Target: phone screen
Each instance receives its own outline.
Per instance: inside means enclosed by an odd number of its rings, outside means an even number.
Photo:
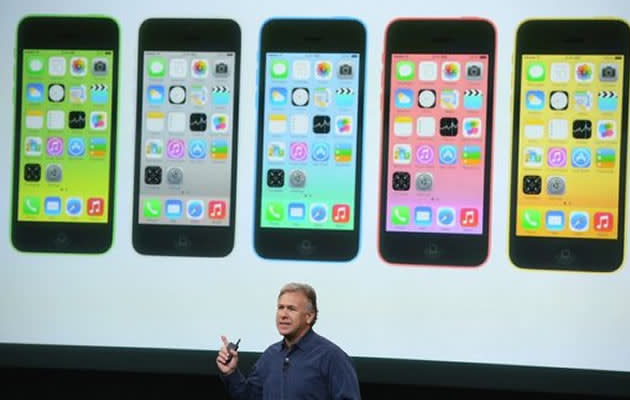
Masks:
[[[142,115],[142,143],[140,160],[138,223],[145,224],[228,226],[230,219],[231,169],[233,122],[233,101],[235,52],[195,52],[145,51],[144,56]]]
[[[355,186],[357,145],[359,68],[359,53],[267,53],[266,60],[264,130],[262,172],[261,227],[270,228],[322,229],[333,230],[350,230],[354,229],[355,207]]]
[[[487,135],[488,54],[398,54],[392,54],[388,159],[387,168],[387,218],[386,231],[399,232],[462,234],[479,235],[483,233],[484,207],[484,180],[486,139]]]
[[[603,239],[618,239],[618,213],[620,168],[619,163],[622,109],[620,102],[624,72],[622,55],[553,55],[523,54],[522,61],[519,132],[516,235],[520,236]]]
[[[22,88],[20,132],[21,150],[18,195],[18,221],[40,222],[107,223],[110,174],[110,165],[113,71],[113,51],[103,50],[52,50],[24,49],[23,53]]]

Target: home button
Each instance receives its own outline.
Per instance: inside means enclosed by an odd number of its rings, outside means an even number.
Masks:
[[[187,249],[191,246],[191,242],[187,235],[178,235],[177,241],[176,239],[175,244],[175,248],[179,250],[183,250]]]
[[[58,232],[54,240],[55,247],[60,249],[68,247],[70,240],[68,236],[65,232]]]
[[[425,247],[424,252],[425,256],[428,258],[432,259],[436,259],[440,257],[442,251],[441,250],[438,245],[434,243],[431,243]]]
[[[313,254],[313,253],[315,249],[311,241],[307,239],[304,239],[298,243],[298,247],[297,249],[299,254],[307,256]]]
[[[560,264],[565,265],[569,264],[573,262],[575,258],[571,250],[567,248],[565,248],[560,250],[556,257],[557,262]]]

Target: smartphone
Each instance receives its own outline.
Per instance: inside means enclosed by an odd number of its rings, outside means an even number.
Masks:
[[[221,257],[228,255],[233,249],[235,227],[240,48],[241,38],[240,28],[235,21],[224,19],[148,19],[142,25],[139,32],[137,102],[133,231],[133,246],[140,254]]]
[[[480,19],[401,19],[391,22],[386,31],[383,82],[383,113],[379,229],[379,248],[382,258],[389,263],[464,266],[479,266],[488,257],[491,186],[495,55],[495,29],[489,21]]]
[[[352,259],[358,253],[360,213],[363,100],[366,32],[364,26],[356,20],[344,19],[274,19],[265,23],[262,30],[259,70],[258,107],[258,132],[255,219],[255,249],[260,256],[266,258],[343,261]]]
[[[34,16],[25,18],[19,23],[16,52],[15,123],[11,241],[17,250],[33,252],[104,253],[112,244],[115,170],[119,33],[117,24],[111,19],[103,17],[45,17]]]
[[[512,262],[521,268],[586,271],[614,271],[622,264],[624,241],[628,100],[628,67],[630,31],[627,24],[618,20],[591,20],[532,20],[522,23],[517,31],[514,79],[509,251]]]

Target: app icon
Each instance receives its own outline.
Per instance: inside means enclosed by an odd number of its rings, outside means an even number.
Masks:
[[[341,115],[336,117],[335,124],[335,131],[337,135],[344,136],[348,136],[352,134],[352,116],[345,115]]]
[[[64,111],[56,110],[50,110],[47,114],[47,125],[48,129],[53,130],[62,130],[65,126],[65,115]]]
[[[395,91],[394,97],[395,99],[395,107],[402,109],[410,109],[413,105],[413,90],[404,88],[400,88]]]
[[[343,87],[336,89],[335,94],[335,102],[337,106],[342,107],[350,107],[354,104],[355,94],[353,88]]]
[[[434,161],[434,151],[432,146],[424,144],[425,145],[419,145],[416,151],[416,160],[418,164],[423,165],[432,165]]]
[[[70,137],[68,141],[68,155],[72,157],[80,157],[84,156],[86,148],[85,141],[82,137]]]
[[[269,97],[271,106],[285,106],[288,102],[288,93],[286,88],[282,87],[272,87],[270,90]]]
[[[272,222],[281,222],[284,218],[284,209],[282,203],[272,202],[271,203],[267,203],[265,209],[265,213],[267,221]]]
[[[313,145],[311,155],[312,160],[318,162],[325,162],[329,160],[330,155],[330,151],[329,144],[322,142],[315,142]]]
[[[169,103],[174,104],[184,104],[186,100],[186,88],[183,86],[178,85],[176,86],[170,86],[169,91]]]
[[[590,120],[573,120],[573,138],[578,139],[587,139],[591,138],[592,132],[592,124]]]
[[[354,69],[353,62],[349,60],[344,60],[346,61],[341,61],[338,65],[338,78],[341,79],[352,79],[353,77],[353,73]]]
[[[267,173],[267,185],[270,187],[280,187],[284,186],[284,177],[285,175],[284,170],[280,169],[269,169]]]
[[[335,161],[338,163],[348,163],[352,161],[352,144],[348,143],[336,143],[335,146]]]
[[[298,106],[300,107],[305,106],[309,104],[309,92],[308,88],[302,87],[298,88],[296,88],[292,89],[291,97],[292,103],[294,106]]]
[[[53,103],[57,103],[62,102],[65,98],[65,85],[57,83],[53,83],[55,84],[50,84],[48,87],[48,100]]]
[[[312,222],[319,224],[325,223],[328,218],[328,208],[326,204],[320,203],[315,203],[310,206],[310,218]]]
[[[541,147],[525,147],[524,154],[524,167],[535,168],[542,167],[543,151]]]
[[[170,77],[174,79],[182,79],[186,78],[187,74],[187,60],[183,58],[175,58],[170,60],[169,69]]]
[[[51,76],[64,76],[66,69],[66,59],[63,57],[50,57],[48,61],[49,61],[48,68],[48,74]]]
[[[546,212],[545,217],[545,225],[548,231],[560,231],[564,230],[565,222],[565,215],[563,211],[557,210],[551,210]]]
[[[167,199],[165,203],[165,215],[168,219],[175,220],[181,218],[183,215],[183,201],[176,199]]]
[[[146,119],[146,129],[151,132],[161,132],[164,128],[165,122],[164,117],[164,113],[160,112],[156,112],[147,112]]]
[[[97,130],[101,131],[106,129],[107,127],[107,113],[105,112],[97,111],[95,112],[91,112],[90,117],[90,128],[93,130]]]
[[[573,147],[571,158],[572,162],[572,166],[575,168],[586,168],[590,167],[591,163],[591,150],[587,147]]]
[[[598,122],[598,126],[597,130],[598,134],[598,139],[603,140],[612,140],[616,139],[616,126],[615,121],[611,120],[602,120]]]
[[[308,144],[305,142],[290,142],[289,156],[292,161],[305,161],[308,157]]]
[[[411,182],[410,173],[398,171],[393,173],[392,186],[393,190],[398,191],[408,191],[410,188],[410,180]]]
[[[163,143],[162,139],[150,139],[145,142],[145,155],[147,159],[161,159],[163,156]]]
[[[289,174],[289,186],[293,188],[302,188],[305,186],[306,182],[306,175],[304,171],[300,170],[292,170]]]
[[[44,98],[43,94],[44,88],[42,84],[38,83],[28,83],[26,89],[26,98],[28,102],[33,103],[39,103],[43,102]]]
[[[617,69],[617,65],[613,63],[604,63],[600,65],[600,80],[604,82],[616,82],[618,76]]]
[[[87,90],[85,85],[80,85],[76,86],[71,86],[69,90],[69,101],[74,104],[82,104],[86,101],[87,97]]]
[[[565,91],[551,91],[549,100],[550,106],[552,110],[566,110],[568,107],[568,93]]]
[[[104,199],[102,198],[88,198],[87,203],[87,214],[90,216],[102,216],[104,213]]]
[[[598,148],[596,154],[596,163],[597,167],[602,168],[614,168],[616,161],[616,156],[615,149],[609,148]]]
[[[52,216],[56,216],[61,214],[61,209],[62,207],[61,202],[61,198],[59,197],[53,196],[55,197],[50,196],[52,197],[46,197],[44,203],[44,211],[46,215]]]
[[[267,149],[267,159],[272,162],[279,162],[285,160],[286,152],[286,147],[284,142],[269,142]]]
[[[437,225],[441,227],[451,227],[455,225],[455,209],[451,207],[439,207],[437,211],[436,218]]]
[[[189,127],[191,131],[196,132],[201,132],[206,131],[207,127],[207,117],[205,113],[191,113],[190,118]]]
[[[523,194],[530,194],[537,195],[541,193],[542,185],[542,180],[540,176],[536,175],[527,175],[523,177]]]
[[[207,78],[209,70],[208,61],[207,59],[193,59],[191,63],[191,76],[194,78],[203,79]]]
[[[183,170],[180,168],[176,167],[172,167],[167,170],[167,180],[168,184],[175,185],[180,185],[183,181]]]
[[[144,180],[146,184],[153,185],[157,185],[161,183],[162,181],[162,168],[158,166],[147,166],[145,169]]]
[[[214,133],[224,133],[228,132],[228,115],[226,114],[213,114],[211,118],[211,131]]]
[[[189,200],[187,203],[186,211],[188,219],[195,220],[199,220],[203,218],[204,214],[204,202],[200,200]]]
[[[308,80],[310,77],[310,62],[307,60],[294,60],[292,67],[292,71],[293,79],[298,80]]]
[[[451,81],[455,81],[459,80],[460,76],[460,70],[461,68],[459,62],[450,61],[442,63],[442,80],[447,82]]]
[[[543,121],[531,120],[527,120],[529,121],[525,121],[524,134],[527,139],[533,140],[542,139],[544,135],[544,125]]]
[[[180,139],[169,139],[167,143],[167,157],[170,159],[183,159],[185,152],[185,144],[184,140]]]
[[[166,70],[165,58],[161,57],[149,57],[147,65],[147,73],[150,78],[164,78]]]
[[[412,121],[411,117],[405,116],[396,116],[394,119],[394,127],[393,131],[395,136],[406,137],[411,136],[412,130]]]
[[[541,226],[542,220],[542,216],[541,211],[533,209],[523,209],[521,216],[521,225],[524,229],[529,230],[538,230]]]
[[[550,195],[564,195],[566,192],[566,181],[564,177],[560,176],[549,176],[547,179],[547,193]]]
[[[466,79],[469,80],[481,80],[483,77],[483,63],[479,62],[470,62],[466,63]]]
[[[593,218],[593,222],[594,230],[600,232],[611,232],[613,229],[613,217],[612,213],[608,212],[596,212]]]
[[[464,166],[476,166],[480,165],[481,161],[481,150],[480,146],[476,145],[464,145],[462,149],[462,162]]]
[[[567,152],[566,148],[562,147],[549,147],[547,154],[547,163],[549,167],[562,168],[566,166],[567,160]]]
[[[108,86],[105,84],[92,84],[90,87],[90,94],[92,103],[97,104],[106,104],[108,100]]]
[[[41,156],[43,147],[42,142],[42,138],[38,137],[30,136],[26,136],[24,143],[24,153],[26,156],[33,157]]]
[[[70,216],[80,216],[82,213],[83,202],[81,198],[75,198],[71,197],[66,200],[66,213]]]
[[[149,85],[147,88],[147,92],[146,94],[147,98],[147,102],[151,105],[159,105],[163,104],[164,100],[165,90],[163,85]]]
[[[28,72],[33,75],[38,75],[42,73],[44,67],[44,63],[42,58],[38,56],[29,56],[27,59],[26,63]]]
[[[585,83],[592,82],[593,78],[593,74],[594,66],[592,63],[577,63],[575,70],[575,77],[576,81]]]
[[[207,145],[205,141],[201,139],[194,139],[189,141],[188,146],[188,154],[190,159],[200,160],[201,159],[205,159],[207,154]]]
[[[410,222],[410,211],[409,207],[405,206],[393,206],[391,210],[391,223],[394,225],[408,225]]]
[[[222,60],[218,60],[214,62],[214,67],[213,72],[214,76],[220,78],[224,78],[228,76],[229,74],[229,67],[226,61]]]
[[[287,79],[289,71],[288,64],[288,60],[278,59],[272,60],[270,68],[270,74],[272,79],[277,80],[283,80]]]
[[[549,122],[549,138],[553,140],[564,140],[568,138],[568,134],[569,128],[568,120],[564,119],[551,119]]]
[[[459,102],[459,94],[458,90],[454,89],[442,89],[440,96],[440,102],[442,109],[447,110],[454,110],[458,108]]]
[[[214,105],[218,106],[223,105],[227,105],[230,100],[230,89],[226,86],[220,85],[212,87],[212,101]],[[193,101],[194,103],[194,96]]]
[[[326,134],[330,132],[330,126],[331,122],[330,120],[330,116],[320,115],[315,115],[313,118],[313,132],[315,133],[322,134]]]
[[[350,220],[350,206],[346,204],[334,204],[332,210],[332,221],[335,223],[348,223]]]
[[[460,211],[460,225],[465,228],[470,228],[478,226],[479,222],[479,217],[477,208],[462,208]]]
[[[574,106],[575,111],[580,112],[587,112],[592,109],[593,101],[593,97],[591,91],[575,91],[574,96]]]
[[[422,227],[427,227],[432,225],[432,208],[425,206],[420,206],[415,207],[414,211],[415,225]]]
[[[480,138],[482,133],[482,127],[480,118],[464,118],[463,125],[464,128],[463,133],[463,138]]]
[[[568,63],[551,63],[551,81],[555,83],[565,83],[569,81],[570,77],[570,68]]]
[[[330,61],[317,61],[315,65],[315,75],[316,79],[321,80],[330,80],[332,76],[332,65]]]
[[[90,138],[90,142],[88,150],[89,155],[94,158],[104,158],[106,151],[106,138],[102,137],[98,137],[94,138]]]
[[[411,61],[397,61],[396,64],[396,76],[397,80],[402,81],[410,81],[414,79],[414,63]]]
[[[418,106],[421,108],[434,108],[436,104],[436,94],[435,90],[431,89],[421,89],[418,93]]]
[[[69,114],[69,118],[68,122],[70,130],[71,129],[81,129],[85,128],[86,120],[85,113],[82,111],[70,111]]]
[[[545,96],[543,91],[539,90],[528,90],[525,97],[527,110],[535,111],[539,111],[544,109],[545,103]]]
[[[41,129],[43,126],[43,112],[39,110],[27,110],[26,113],[25,124],[28,129]]]
[[[618,99],[617,93],[614,91],[598,91],[598,107],[600,111],[614,111],[617,109]]]
[[[529,62],[526,67],[527,75],[527,80],[531,82],[544,82],[546,75],[546,68],[544,62]]]
[[[208,215],[209,219],[214,220],[221,220],[226,218],[227,205],[225,201],[219,200],[211,200],[208,204]]]
[[[62,138],[60,137],[49,137],[47,140],[47,155],[50,156],[59,156],[63,155],[64,149],[64,142]]]
[[[440,145],[439,150],[439,161],[441,165],[455,165],[457,161],[457,147],[454,145]]]
[[[102,76],[107,75],[108,71],[108,60],[104,58],[94,58],[92,64],[92,74],[95,76]]]
[[[63,172],[61,166],[56,164],[49,164],[46,168],[46,181],[51,182],[59,182],[62,180]]]
[[[208,100],[208,91],[205,86],[197,85],[193,85],[190,89],[190,100],[193,105],[198,106],[202,106],[207,104]],[[213,88],[213,104],[216,105],[226,104],[228,102],[222,103],[223,97],[218,94],[219,92],[215,93],[215,89],[222,88],[227,89],[226,87],[218,87]],[[230,96],[226,92],[220,92],[226,94],[225,98]],[[219,104],[217,104],[217,99],[219,99]]]
[[[87,58],[83,57],[72,57],[70,61],[71,69],[70,69],[72,77],[73,76],[85,76],[87,72]]]
[[[331,93],[330,89],[326,88],[315,88],[313,95],[313,102],[316,107],[325,108],[330,104],[331,97]]]
[[[417,120],[417,135],[420,137],[434,137],[436,128],[436,123],[435,118],[431,117],[419,117]],[[409,122],[411,127],[411,119]]]
[[[417,173],[415,179],[415,184],[416,190],[421,191],[428,191],[432,190],[433,186],[433,176],[431,173],[425,172],[420,172],[422,173]]]
[[[418,69],[419,73],[419,81],[433,81],[437,80],[438,71],[438,67],[436,62],[430,61],[424,61],[419,63]]]
[[[290,126],[290,130],[292,135],[307,135],[309,128],[309,115],[301,113],[299,114],[293,114],[291,117]]]
[[[589,226],[589,216],[587,212],[581,211],[575,211],[570,213],[570,230],[577,232],[584,232],[588,230]]]
[[[464,91],[464,108],[468,110],[481,110],[483,103],[483,94],[481,90],[475,89],[468,89]]]
[[[287,128],[287,116],[282,114],[269,114],[268,127],[270,134],[281,134],[286,132]]]
[[[23,210],[24,214],[29,215],[39,215],[40,213],[41,206],[41,202],[39,197],[30,196],[26,196],[24,199],[23,206]]]
[[[41,165],[39,164],[30,164],[26,163],[24,169],[24,177],[25,181],[34,182],[40,181],[41,177]]]
[[[411,164],[411,145],[407,144],[394,144],[393,149],[393,164]]]
[[[440,118],[440,135],[450,137],[456,136],[458,132],[458,123],[457,118]]]

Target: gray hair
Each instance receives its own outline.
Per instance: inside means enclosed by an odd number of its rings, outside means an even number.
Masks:
[[[308,311],[314,313],[314,317],[310,327],[312,327],[315,323],[317,319],[318,313],[316,297],[316,293],[313,287],[307,284],[297,283],[292,282],[284,285],[281,289],[279,294],[278,299],[284,294],[288,292],[300,292],[306,297],[307,301],[307,305]]]

